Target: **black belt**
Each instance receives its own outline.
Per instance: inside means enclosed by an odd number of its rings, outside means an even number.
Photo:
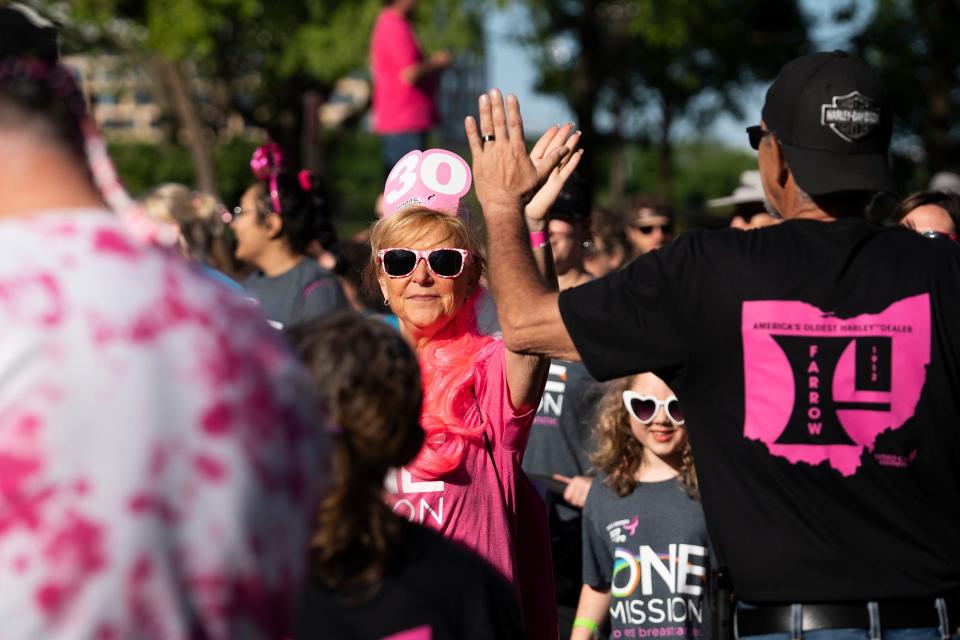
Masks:
[[[855,628],[870,629],[870,616],[867,603],[814,603],[802,605],[802,632],[826,629]],[[941,627],[941,619],[933,597],[915,600],[880,601],[878,607],[880,629]],[[754,608],[738,608],[736,614],[736,627],[738,637],[776,633],[793,633],[792,605],[761,605]],[[951,633],[960,633],[957,628],[960,623],[960,595],[954,594],[945,598]]]

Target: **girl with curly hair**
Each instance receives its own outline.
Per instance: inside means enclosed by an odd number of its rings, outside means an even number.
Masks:
[[[594,482],[585,503],[583,522],[583,585],[571,640],[601,637],[601,628],[609,627],[609,638],[660,636],[695,637],[706,634],[706,577],[709,573],[708,540],[699,497],[697,478],[686,430],[682,406],[668,385],[653,373],[644,373],[612,382],[599,403],[596,433],[597,447],[591,459],[604,482]]]

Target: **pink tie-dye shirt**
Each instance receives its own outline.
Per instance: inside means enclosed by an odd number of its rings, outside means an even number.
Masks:
[[[277,335],[243,300],[174,256],[137,244],[110,213],[72,209],[0,221],[0,592],[0,640],[282,638],[303,570],[309,517],[325,469],[326,435],[309,384]]]

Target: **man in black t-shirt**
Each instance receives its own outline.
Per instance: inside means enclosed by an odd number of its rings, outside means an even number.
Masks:
[[[622,271],[556,295],[539,281],[524,239],[521,203],[547,168],[526,163],[518,103],[510,96],[505,114],[499,91],[480,98],[480,121],[467,120],[477,190],[489,234],[491,278],[506,343],[511,350],[583,360],[594,376],[602,380],[649,370],[656,372],[683,398],[710,533],[718,560],[727,566],[739,598],[758,607],[737,612],[739,636],[845,628],[869,629],[875,638],[882,629],[929,628],[946,637],[960,626],[960,285],[960,250],[953,244],[869,224],[860,215],[873,194],[893,188],[885,160],[891,132],[890,115],[881,85],[864,61],[840,52],[807,55],[786,65],[767,93],[761,126],[750,129],[766,195],[785,223],[755,231],[689,232],[664,249],[643,256]]]

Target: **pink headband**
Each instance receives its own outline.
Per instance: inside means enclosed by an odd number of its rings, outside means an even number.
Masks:
[[[271,142],[260,146],[254,152],[250,162],[251,170],[256,178],[268,184],[269,191],[274,210],[277,214],[281,214],[281,208],[279,194],[277,186],[277,176],[282,165],[283,155],[279,145]]]
[[[282,151],[278,144],[270,142],[261,146],[254,151],[250,163],[251,169],[254,176],[268,185],[271,200],[274,210],[278,214],[282,214],[279,192],[277,182],[277,177],[282,167],[283,159]],[[313,183],[311,171],[304,169],[297,173],[299,185],[303,191],[310,191]]]
[[[393,167],[387,179],[384,189],[384,217],[388,217],[411,206],[420,206],[458,216],[461,198],[469,191],[472,181],[470,168],[466,161],[458,155],[449,151],[440,149],[431,149],[426,151],[415,150],[408,153]]]

